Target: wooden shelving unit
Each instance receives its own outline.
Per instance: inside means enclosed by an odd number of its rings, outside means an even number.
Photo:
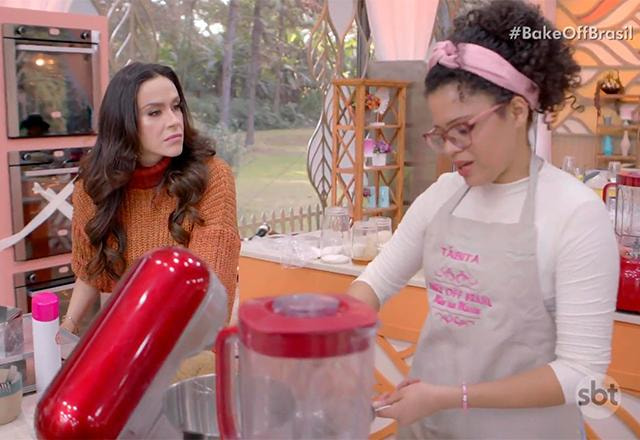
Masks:
[[[595,149],[594,165],[598,168],[607,168],[608,162],[613,161],[619,161],[623,163],[633,164],[633,166],[640,166],[640,146],[638,140],[640,124],[636,121],[625,126],[620,123],[609,125],[604,125],[602,118],[602,108],[605,106],[613,106],[618,114],[621,104],[636,104],[640,105],[640,95],[636,94],[607,94],[599,90],[595,93],[594,104],[597,110],[597,116],[596,133],[598,137],[598,144]],[[606,155],[602,154],[602,138],[605,136],[611,136],[614,141],[614,155]],[[625,156],[621,154],[620,147],[620,142],[626,130],[632,145],[629,155]]]
[[[381,215],[391,217],[395,228],[401,219],[403,211],[403,182],[405,145],[406,95],[408,82],[368,79],[334,79],[333,84],[333,112],[334,116],[332,130],[333,141],[332,156],[332,177],[331,202],[332,206],[348,206],[354,220],[360,220],[366,217]],[[367,166],[365,162],[364,143],[367,136],[376,140],[383,140],[392,146],[385,166]],[[377,115],[376,122],[367,120],[365,99],[368,94],[375,94],[383,88],[388,89],[388,105],[382,114]],[[375,187],[375,198],[380,201],[380,188],[386,185],[389,189],[389,207],[364,207],[364,192],[365,175],[369,186]]]
[[[625,162],[631,162],[635,163],[636,161],[636,157],[634,156],[612,155],[609,156],[601,154],[596,154],[596,159],[599,160],[605,160]]]
[[[600,124],[597,127],[597,134],[602,135],[621,136],[625,130],[636,132],[640,127],[640,125],[636,124],[631,124],[627,126],[619,125],[612,125],[608,126]]]

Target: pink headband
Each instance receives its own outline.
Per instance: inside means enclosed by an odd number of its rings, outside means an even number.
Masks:
[[[538,105],[539,88],[535,83],[517,70],[506,60],[494,51],[478,45],[469,43],[460,43],[456,45],[449,40],[436,43],[429,60],[428,66],[429,70],[437,63],[452,69],[458,68],[475,74],[497,85],[524,97],[533,111]]]

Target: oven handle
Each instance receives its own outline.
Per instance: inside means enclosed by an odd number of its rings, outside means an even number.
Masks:
[[[30,170],[23,173],[25,177],[40,177],[58,175],[77,173],[79,171],[79,167],[71,167],[69,168],[65,168],[37,170]]]
[[[75,285],[75,280],[73,283],[67,284],[61,286],[57,286],[52,288],[44,288],[33,291],[30,291],[27,287],[29,297],[33,297],[36,294],[46,292],[50,292],[54,293],[66,290],[72,289]]]
[[[49,46],[45,45],[38,45],[18,44],[16,46],[16,50],[28,51],[37,52],[44,52],[67,53],[77,53],[94,54],[96,49],[92,48],[66,47]]]

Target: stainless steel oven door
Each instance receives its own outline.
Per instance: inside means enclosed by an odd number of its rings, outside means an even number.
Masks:
[[[57,194],[78,174],[78,162],[80,158],[89,149],[67,149],[61,150],[23,152],[9,152],[9,168],[13,230],[13,234],[21,231],[49,202],[42,195],[37,193],[38,185],[43,191],[49,189]],[[15,261],[24,261],[68,253],[72,252],[71,233],[71,221],[58,209],[47,220],[14,246]],[[71,204],[71,196],[66,200]]]
[[[13,232],[17,233],[37,215],[49,202],[40,195],[34,192],[34,184],[38,184],[44,189],[50,189],[57,193],[61,191],[75,176],[78,171],[77,167],[61,169],[45,170],[21,170],[17,167],[13,167],[10,174],[12,197]],[[72,249],[71,236],[71,221],[59,211],[55,211],[46,221],[14,246],[15,261],[24,261],[62,254],[70,253]]]
[[[5,74],[5,84],[7,104],[7,129],[9,138],[91,134],[96,133],[97,110],[99,97],[98,32],[88,32],[87,42],[70,42],[34,40],[15,38],[3,38]]]

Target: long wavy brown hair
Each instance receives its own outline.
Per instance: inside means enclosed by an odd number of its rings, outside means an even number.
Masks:
[[[79,175],[85,190],[95,204],[95,216],[87,222],[84,229],[95,252],[88,265],[89,276],[93,278],[104,273],[116,281],[126,269],[124,254],[127,244],[127,237],[120,220],[119,212],[130,180],[135,169],[141,149],[138,133],[137,93],[142,83],[161,75],[172,81],[178,91],[184,122],[183,152],[172,159],[157,190],[164,189],[176,200],[176,207],[168,219],[168,228],[176,243],[187,246],[191,235],[183,226],[185,219],[194,224],[202,224],[203,220],[195,206],[201,199],[206,187],[208,175],[205,159],[216,154],[212,142],[200,136],[194,128],[181,85],[175,72],[169,67],[157,64],[132,63],[116,73],[108,85],[99,111],[99,129],[95,147],[81,162]]]

